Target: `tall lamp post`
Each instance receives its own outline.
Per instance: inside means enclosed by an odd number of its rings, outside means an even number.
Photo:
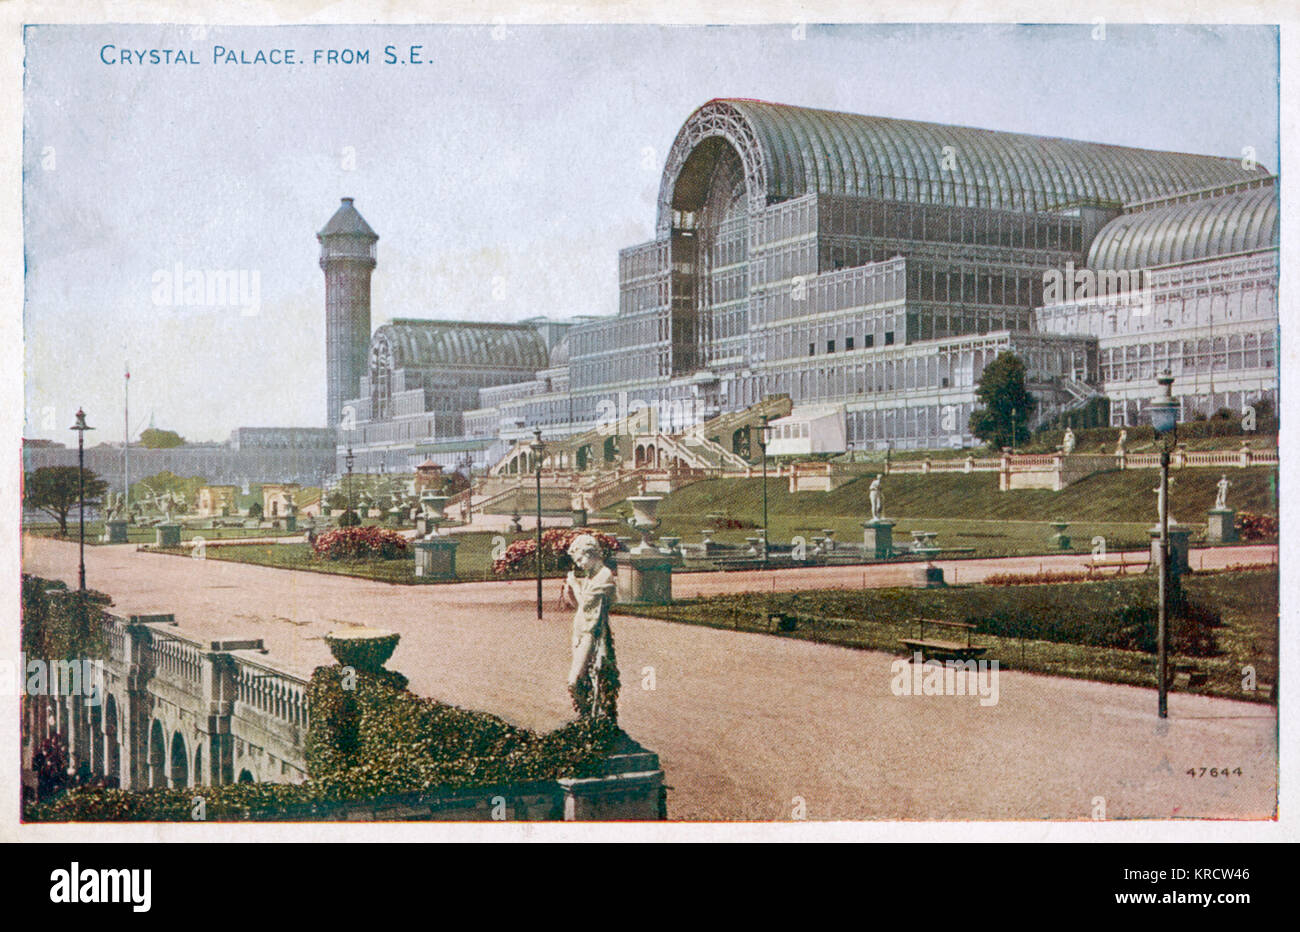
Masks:
[[[762,559],[766,563],[768,556],[768,521],[767,464],[768,429],[769,415],[763,414],[761,420],[759,442],[762,466],[762,504],[763,548]]]
[[[1161,438],[1160,461],[1158,571],[1157,681],[1158,695],[1158,716],[1167,719],[1167,661],[1169,618],[1170,574],[1168,489],[1171,445],[1176,442],[1177,417],[1179,412],[1178,402],[1172,398],[1173,375],[1167,370],[1156,378],[1163,391],[1149,405],[1151,422],[1157,436]]]
[[[545,450],[545,445],[541,438],[541,428],[537,426],[534,430],[534,439],[529,447],[534,460],[536,487],[536,524],[535,553],[537,594],[536,609],[538,621],[542,619],[543,613],[542,520],[541,493],[542,460]]]
[[[355,457],[351,446],[349,444],[345,458],[345,464],[347,476],[347,510],[344,519],[349,525],[353,519],[352,476]]]
[[[95,429],[87,425],[84,410],[79,409],[76,415],[76,422],[70,429],[78,432],[78,480],[79,502],[79,588],[83,593],[86,589],[86,579],[84,554],[85,532],[84,511],[85,501],[84,478],[84,431]]]

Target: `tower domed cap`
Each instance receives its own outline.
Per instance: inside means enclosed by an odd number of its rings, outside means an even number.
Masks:
[[[343,197],[339,208],[318,235],[322,237],[338,235],[351,235],[371,238],[377,240],[378,236],[354,207],[352,197]]]

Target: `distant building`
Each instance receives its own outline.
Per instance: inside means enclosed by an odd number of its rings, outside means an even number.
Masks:
[[[742,410],[766,398],[787,394],[798,408],[835,409],[844,421],[844,444],[856,449],[973,445],[968,426],[983,368],[1004,350],[1022,357],[1037,405],[1031,427],[1095,403],[1108,405],[1112,425],[1140,424],[1160,371],[1171,369],[1184,418],[1266,399],[1276,402],[1279,213],[1275,176],[1235,159],[1166,152],[738,100],[713,100],[688,117],[665,161],[655,239],[620,252],[618,312],[608,317],[504,323],[396,320],[367,338],[368,368],[358,381],[338,455],[351,445],[361,470],[410,470],[427,457],[449,467],[492,462],[538,427],[549,440],[582,434],[630,407],[689,412],[693,424]],[[335,322],[341,293],[367,314],[374,234],[348,202],[326,228],[339,227],[327,251],[356,282],[327,286],[327,316]]]
[[[768,423],[768,455],[775,456],[818,454],[823,453],[834,454],[847,452],[845,409],[840,405],[795,407],[787,417],[776,419]]]
[[[219,486],[203,486],[198,489],[196,513],[198,517],[209,517],[234,515],[238,513],[237,497],[239,490],[235,485],[221,485]]]

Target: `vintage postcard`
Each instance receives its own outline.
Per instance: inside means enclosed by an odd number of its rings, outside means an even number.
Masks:
[[[21,236],[10,325],[21,342],[21,478],[9,503],[15,566],[5,685],[14,722],[10,837],[38,837],[74,822],[84,838],[126,837],[130,822],[236,838],[345,827],[381,838],[415,824],[582,823],[670,835],[695,823],[847,823],[854,832],[924,823],[1092,827],[1116,821],[1276,830],[1279,813],[1282,360],[1282,27],[1276,23],[1134,25],[1089,14],[1054,23],[865,23],[785,16],[728,25],[478,17],[478,21],[193,23],[174,10],[170,22],[70,22],[34,14],[21,28]]]

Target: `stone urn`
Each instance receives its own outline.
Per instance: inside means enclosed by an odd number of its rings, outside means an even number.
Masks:
[[[641,543],[634,548],[631,552],[641,554],[654,553],[658,551],[650,542],[652,532],[660,526],[661,522],[657,515],[657,507],[662,498],[657,496],[634,496],[627,499],[633,510],[633,514],[628,524],[641,535]]]
[[[446,523],[445,509],[449,496],[436,494],[430,491],[425,491],[420,498],[422,513],[417,520],[417,526],[422,536],[436,534],[441,524]]]
[[[330,632],[325,635],[325,641],[331,652],[340,665],[353,667],[358,670],[375,673],[383,670],[385,664],[391,657],[400,639],[399,633],[373,628],[357,628]]]

